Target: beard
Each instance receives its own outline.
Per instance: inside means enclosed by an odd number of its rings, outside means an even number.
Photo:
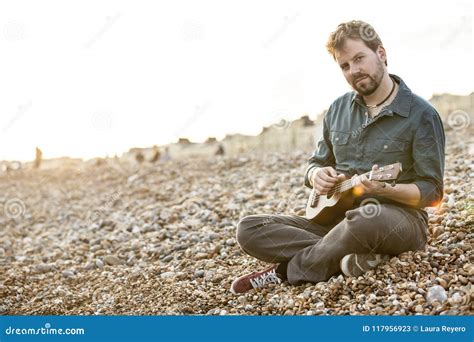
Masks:
[[[376,71],[371,75],[363,73],[358,73],[352,76],[350,83],[351,87],[358,93],[363,96],[368,96],[374,93],[381,83],[383,78],[384,72],[382,61],[378,60],[377,65]]]

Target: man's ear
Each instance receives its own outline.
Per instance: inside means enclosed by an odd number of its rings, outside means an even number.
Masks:
[[[379,57],[383,62],[386,62],[387,58],[386,52],[385,48],[381,45],[379,45],[377,49],[377,54]]]

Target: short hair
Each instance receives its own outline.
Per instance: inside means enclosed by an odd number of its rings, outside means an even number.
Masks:
[[[326,47],[328,51],[333,57],[335,60],[335,52],[340,49],[341,49],[347,39],[354,39],[363,41],[365,45],[375,52],[382,42],[379,36],[371,25],[361,20],[353,20],[338,25],[335,31],[331,33],[327,42]],[[387,65],[387,59],[384,64]]]

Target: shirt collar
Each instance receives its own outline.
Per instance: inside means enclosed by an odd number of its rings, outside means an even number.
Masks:
[[[404,117],[408,117],[410,110],[412,99],[412,92],[404,82],[399,76],[393,74],[389,74],[393,79],[399,83],[399,89],[395,98],[386,108],[390,111]],[[351,103],[355,102],[361,106],[366,107],[363,100],[361,95],[360,95],[354,91],[352,95]]]

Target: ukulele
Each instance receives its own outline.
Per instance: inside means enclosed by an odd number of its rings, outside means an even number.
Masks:
[[[363,175],[358,175],[358,176],[336,183],[329,191],[326,195],[319,195],[316,190],[312,188],[306,207],[306,218],[323,225],[328,225],[333,222],[336,218],[344,215],[346,211],[352,207],[354,202],[354,196],[350,190],[355,186],[355,178]],[[402,164],[398,162],[393,164],[381,167],[374,171],[370,171],[363,174],[370,180],[385,181],[392,181],[392,186],[395,186],[395,181],[402,170]]]

